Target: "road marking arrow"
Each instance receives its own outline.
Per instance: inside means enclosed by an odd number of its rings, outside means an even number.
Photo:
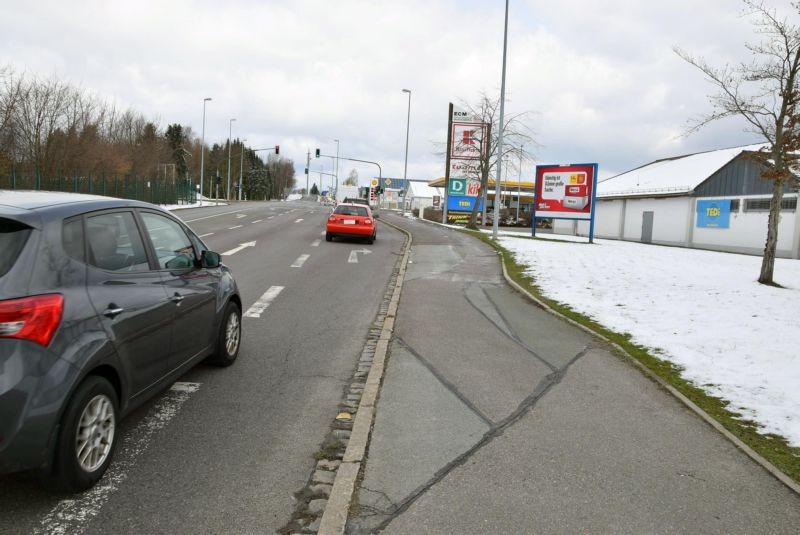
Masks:
[[[348,263],[358,263],[358,256],[357,258],[358,253],[362,253],[366,255],[371,253],[373,251],[366,249],[362,249],[358,250],[353,250],[351,251],[348,259]]]
[[[256,245],[256,241],[252,241],[252,242],[243,243],[241,244],[237,247],[226,252],[222,253],[222,256],[228,256],[232,255],[249,247],[253,247]]]

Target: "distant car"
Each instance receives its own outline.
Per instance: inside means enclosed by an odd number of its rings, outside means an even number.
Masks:
[[[327,220],[326,229],[326,241],[330,242],[335,237],[347,236],[348,237],[365,238],[369,244],[373,243],[376,238],[376,225],[369,207],[361,204],[349,203],[341,203],[334,210]]]
[[[360,204],[362,205],[369,206],[372,214],[374,218],[379,218],[379,210],[378,206],[374,204],[370,204],[367,199],[359,198],[345,198],[343,202],[346,203]]]
[[[53,487],[73,492],[84,490],[97,483],[109,465],[120,436],[119,419],[168,386],[203,358],[215,365],[228,366],[237,359],[241,337],[241,300],[233,275],[190,229],[168,212],[148,203],[87,195],[61,193],[0,191],[0,411],[0,474],[39,468]]]

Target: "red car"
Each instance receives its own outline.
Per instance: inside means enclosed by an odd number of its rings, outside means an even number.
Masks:
[[[338,236],[359,237],[366,238],[367,242],[371,244],[376,238],[376,225],[370,209],[368,206],[350,203],[343,203],[338,205],[328,219],[326,227],[326,241],[330,242],[333,238]]]

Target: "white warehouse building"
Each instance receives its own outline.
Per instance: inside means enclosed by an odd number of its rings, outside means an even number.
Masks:
[[[760,177],[762,166],[748,154],[759,150],[763,145],[750,145],[659,160],[600,182],[597,188],[595,237],[752,254],[762,254],[766,240],[768,212],[773,183]],[[787,186],[784,192],[778,234],[777,257],[800,259],[800,219],[797,208],[798,194]],[[558,220],[554,222],[554,232],[588,235],[589,223]]]

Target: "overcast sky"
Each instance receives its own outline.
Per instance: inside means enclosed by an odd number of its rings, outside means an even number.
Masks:
[[[82,1],[0,0],[0,64],[43,77],[53,75],[158,120],[162,127],[177,122],[201,132],[203,97],[213,97],[206,110],[206,142],[223,142],[228,136],[229,119],[234,117],[233,134],[256,148],[280,144],[282,155],[295,159],[301,183],[306,151],[318,147],[326,154],[336,154],[336,139],[340,139],[340,156],[379,161],[385,176],[402,177],[408,97],[403,88],[412,90],[408,176],[413,179],[432,179],[444,175],[444,160],[436,155],[433,143],[446,141],[447,102],[476,101],[481,91],[500,94],[504,2],[500,0],[372,0]],[[700,73],[671,51],[675,45],[719,65],[748,59],[744,41],[757,39],[737,0],[673,0],[665,3],[642,0],[510,0],[506,112],[531,111],[530,125],[540,146],[534,151],[538,163],[598,162],[603,177],[664,157],[758,142],[736,119],[720,123],[688,138],[681,137],[688,119],[710,110],[707,96],[713,90]],[[363,185],[377,168],[341,161],[340,177],[356,167]],[[767,0],[782,13],[797,19],[787,0]],[[312,169],[332,170],[330,159],[312,160]],[[524,167],[523,179],[529,178],[534,164]]]

